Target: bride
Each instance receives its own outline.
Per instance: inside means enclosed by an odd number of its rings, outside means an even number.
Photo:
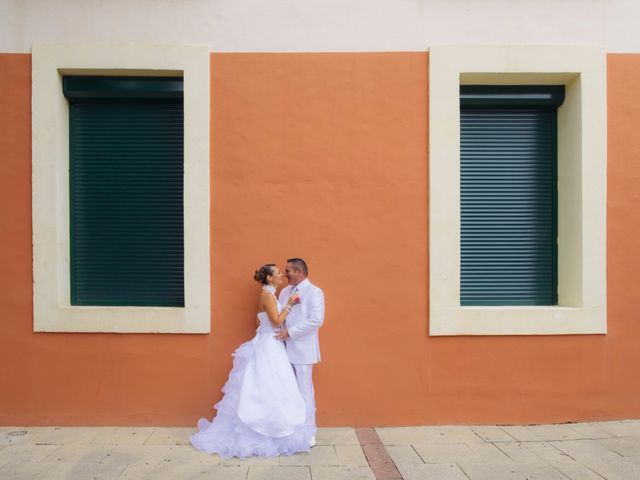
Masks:
[[[258,304],[258,315],[259,325],[253,339],[241,345],[234,353],[233,365],[227,381],[222,390],[225,396],[216,404],[217,414],[211,422],[203,418],[198,421],[198,432],[191,436],[191,443],[199,450],[210,454],[215,453],[223,458],[256,456],[269,457],[309,451],[311,438],[313,434],[305,424],[305,403],[299,391],[294,372],[287,355],[284,343],[274,337],[293,305],[300,301],[298,294],[292,295],[284,306],[279,303],[275,295],[276,288],[283,283],[283,275],[275,264],[266,264],[255,272],[254,279],[263,285]]]

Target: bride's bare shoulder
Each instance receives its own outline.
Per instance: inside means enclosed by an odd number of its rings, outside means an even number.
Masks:
[[[274,295],[266,290],[263,290],[260,295],[260,300],[263,301],[267,301],[273,299],[275,299]]]

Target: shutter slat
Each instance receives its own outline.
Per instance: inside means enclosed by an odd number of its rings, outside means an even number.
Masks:
[[[163,98],[140,100],[133,98],[92,99],[80,98],[70,101],[70,166],[72,305],[134,306],[184,306],[183,149],[183,108],[181,99]]]
[[[551,305],[557,303],[556,256],[556,183],[555,108],[465,108],[461,110],[461,305]]]

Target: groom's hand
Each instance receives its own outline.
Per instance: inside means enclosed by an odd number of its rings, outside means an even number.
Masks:
[[[284,340],[288,338],[289,338],[288,330],[285,328],[283,328],[283,329],[276,333],[275,338],[279,340]]]

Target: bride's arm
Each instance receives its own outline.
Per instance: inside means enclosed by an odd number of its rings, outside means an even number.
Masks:
[[[280,313],[278,313],[277,304],[275,297],[271,294],[267,292],[262,293],[261,301],[268,316],[270,321],[276,326],[280,326],[285,320],[289,312],[292,305],[295,301],[295,296],[290,297],[285,306]]]

